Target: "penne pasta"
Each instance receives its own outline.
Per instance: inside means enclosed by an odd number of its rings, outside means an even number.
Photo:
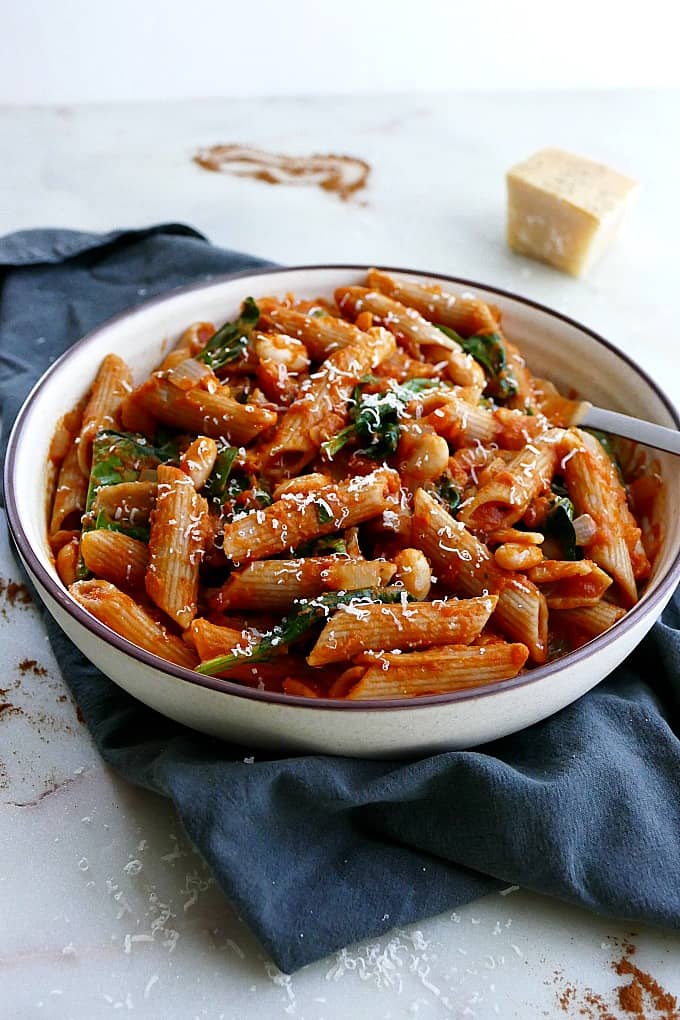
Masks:
[[[527,576],[539,586],[546,599],[549,609],[572,609],[594,604],[600,601],[612,583],[612,579],[592,560],[566,561],[555,561],[545,560],[527,571]]]
[[[135,391],[130,400],[148,414],[163,424],[200,433],[216,439],[226,439],[235,444],[245,444],[250,442],[262,432],[276,423],[277,416],[275,411],[252,403],[241,404],[220,386],[213,392],[200,388],[184,391],[177,389],[166,379],[155,375]]]
[[[351,659],[362,652],[395,649],[404,650],[450,644],[469,644],[481,631],[497,604],[497,596],[489,596],[482,598],[459,600],[438,603],[426,602],[391,605],[353,605],[341,607],[326,624],[307,659],[309,666],[319,666]]]
[[[311,599],[325,591],[352,590],[362,588],[377,588],[387,584],[395,573],[395,564],[382,560],[370,561],[327,556],[292,559],[264,560],[255,561],[242,570],[233,572],[224,585],[211,598],[212,607],[222,610],[238,609],[285,613],[294,599]]]
[[[144,649],[172,662],[190,669],[198,663],[194,650],[152,617],[141,605],[106,580],[90,580],[73,583],[69,589],[74,598],[98,620],[123,637]]]
[[[58,532],[80,527],[80,521],[86,507],[88,480],[82,472],[79,464],[78,453],[79,448],[75,442],[71,442],[58,473],[52,508],[49,531],[52,538]]]
[[[581,633],[589,639],[593,638],[604,632],[625,616],[626,610],[603,601],[599,601],[590,605],[556,611],[550,615],[560,626],[575,630]]]
[[[119,588],[144,591],[145,576],[149,561],[149,551],[147,545],[121,532],[99,528],[83,534],[80,545],[80,553],[87,569],[94,575],[109,581]]]
[[[115,427],[118,422],[118,415],[123,398],[132,390],[132,374],[123,360],[114,354],[109,354],[102,363],[94,383],[90,397],[84,409],[78,444],[78,462],[83,475],[89,475],[93,441],[98,429]]]
[[[317,315],[304,313],[280,305],[269,310],[263,317],[264,323],[270,323],[276,330],[298,339],[303,343],[310,357],[315,361],[323,361],[336,350],[361,343],[363,339],[362,330],[344,320],[325,313]]]
[[[595,536],[586,547],[587,553],[616,583],[626,607],[635,604],[638,598],[636,582],[631,557],[631,549],[637,550],[640,539],[640,531],[627,505],[625,491],[618,477],[615,466],[595,437],[579,429],[574,429],[565,434],[564,447],[568,450],[562,461],[567,488],[578,514],[589,514],[596,526]]]
[[[521,575],[502,570],[497,566],[491,553],[461,522],[456,520],[430,495],[422,489],[415,494],[413,537],[430,561],[441,583],[455,593],[470,597],[497,593],[499,597],[493,618],[509,637],[527,645],[533,661],[544,662],[547,655],[547,635],[548,613],[545,598],[531,581]]]
[[[363,700],[384,698],[409,698],[450,692],[497,682],[515,677],[527,662],[528,650],[524,645],[499,643],[480,646],[451,646],[400,655],[383,655],[373,664],[365,666],[360,677],[353,671],[351,678],[354,682],[345,696],[351,700]]]
[[[246,517],[225,526],[223,534],[223,551],[226,558],[236,564],[243,564],[293,550],[300,544],[365,521],[383,512],[388,494],[399,487],[399,475],[390,469],[378,469],[369,475],[352,479],[346,482],[320,489],[305,496],[293,494],[285,495],[265,510],[251,512]]]
[[[556,435],[549,434],[545,439],[530,443],[509,462],[504,470],[497,472],[486,484],[482,484],[474,496],[461,510],[457,518],[472,529],[488,533],[503,528],[510,528],[523,517],[531,502],[547,489],[555,471],[557,460]]]
[[[180,468],[190,477],[195,489],[199,491],[205,484],[213,470],[217,458],[218,448],[214,439],[204,436],[198,436],[190,445],[180,458]]]
[[[197,611],[199,567],[205,550],[204,519],[207,514],[207,502],[196,493],[190,478],[180,470],[167,465],[159,465],[158,470],[158,492],[154,509],[151,516],[151,532],[149,546],[149,562],[145,577],[146,591],[154,603],[183,628],[190,624]]]

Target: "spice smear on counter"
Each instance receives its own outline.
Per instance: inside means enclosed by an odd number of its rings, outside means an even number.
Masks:
[[[676,996],[666,991],[652,975],[636,966],[630,958],[636,953],[636,946],[627,940],[621,947],[622,955],[611,963],[612,970],[620,977],[631,977],[631,981],[615,989],[616,1003],[611,1002],[588,987],[580,991],[571,981],[558,992],[557,1001],[562,1012],[574,1017],[582,1017],[588,1020],[680,1020],[680,1012]],[[556,972],[555,981],[562,979],[561,972]]]
[[[346,201],[365,187],[371,170],[370,164],[363,159],[347,155],[325,154],[313,154],[305,156],[286,156],[236,144],[219,144],[198,150],[193,158],[194,162],[206,170],[250,178],[274,185],[304,185],[317,186],[338,196],[341,200]]]

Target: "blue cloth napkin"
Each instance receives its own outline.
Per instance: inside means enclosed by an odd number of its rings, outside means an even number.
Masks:
[[[444,753],[418,760],[377,762],[326,756],[277,757],[205,737],[160,716],[128,696],[87,661],[45,613],[48,634],[63,673],[105,761],[132,782],[171,797],[187,833],[208,862],[223,890],[283,971],[290,972],[347,944],[455,907],[511,883],[617,918],[680,927],[680,600],[676,597],[644,643],[610,678],[560,713],[522,732],[472,751]],[[5,437],[28,390],[51,362],[87,331],[114,314],[174,286],[263,265],[260,259],[214,247],[193,229],[177,224],[97,235],[61,230],[25,231],[0,239],[0,408]]]

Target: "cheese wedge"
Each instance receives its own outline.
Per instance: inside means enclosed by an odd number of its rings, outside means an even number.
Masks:
[[[539,151],[525,161],[514,166],[507,174],[508,207],[507,234],[508,245],[512,250],[550,264],[574,276],[582,275],[608,248],[616,235],[626,212],[638,188],[637,182],[606,166],[556,148],[548,148]]]

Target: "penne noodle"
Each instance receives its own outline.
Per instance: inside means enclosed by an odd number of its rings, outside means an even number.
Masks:
[[[496,473],[486,484],[482,484],[475,495],[459,512],[458,519],[471,528],[488,533],[503,528],[509,528],[523,517],[532,500],[548,489],[557,463],[556,437],[552,435],[529,444],[508,463],[505,469]]]
[[[282,306],[278,306],[266,312],[262,319],[265,323],[290,336],[299,339],[305,346],[311,358],[315,361],[323,361],[336,350],[362,342],[363,335],[360,329],[346,321],[327,314],[319,315],[310,315]]]
[[[158,468],[158,491],[155,506],[151,516],[151,532],[149,544],[149,563],[146,573],[146,591],[152,601],[184,629],[190,624],[197,611],[199,566],[205,550],[205,518],[207,514],[207,502],[196,493],[190,478],[177,468],[162,464]]]
[[[242,570],[232,573],[224,585],[211,597],[211,605],[220,610],[238,609],[285,613],[294,599],[313,598],[325,591],[333,591],[383,587],[395,573],[395,565],[386,561],[354,560],[329,556],[279,560],[260,560],[252,563]]]
[[[198,618],[193,620],[185,632],[187,639],[197,652],[200,661],[207,661],[220,655],[229,654],[237,647],[244,647],[249,644],[247,634],[243,631],[228,627],[217,625],[204,618]]]
[[[180,468],[190,477],[195,489],[199,491],[207,481],[214,467],[218,452],[218,448],[214,439],[204,436],[198,436],[190,445],[180,458]]]
[[[523,576],[503,570],[497,566],[491,553],[461,522],[457,521],[431,496],[422,489],[416,493],[414,504],[413,538],[430,562],[440,582],[455,593],[471,597],[497,593],[499,597],[493,617],[507,636],[528,646],[532,659],[537,662],[546,661],[548,614],[545,598],[531,581]]]
[[[628,507],[625,491],[612,461],[594,436],[579,429],[574,429],[565,434],[564,446],[569,452],[561,459],[567,488],[578,515],[589,514],[596,526],[595,538],[585,547],[588,556],[598,564],[617,584],[625,605],[632,606],[638,600],[637,589],[631,558],[631,549],[637,550],[641,532]]]
[[[69,541],[60,546],[56,554],[55,565],[59,576],[63,584],[68,587],[76,581],[78,577],[78,568],[80,555],[79,544],[80,536],[77,534]]]
[[[273,410],[252,403],[243,404],[234,399],[220,386],[213,392],[203,389],[194,389],[185,392],[177,389],[166,379],[154,375],[131,395],[130,400],[163,424],[199,433],[217,439],[226,439],[237,445],[249,443],[263,431],[276,423],[277,415]]]
[[[453,381],[461,385],[478,387],[481,392],[485,384],[484,371],[471,356],[463,351],[459,344],[425,319],[415,309],[407,307],[377,291],[359,287],[343,287],[336,291],[337,304],[343,312],[356,315],[363,311],[368,311],[378,318],[383,325],[413,347],[416,351],[423,347],[434,347],[448,352],[448,371]]]
[[[367,667],[345,696],[351,700],[361,700],[385,698],[406,698],[447,693],[468,688],[486,685],[515,677],[527,662],[528,650],[523,644],[494,643],[481,646],[451,646],[394,656],[388,654],[378,657],[376,663]],[[369,658],[364,655],[362,663]]]
[[[290,494],[284,496],[265,510],[253,511],[243,518],[226,525],[223,534],[223,551],[226,558],[236,564],[243,564],[293,550],[303,542],[353,526],[376,516],[384,511],[388,494],[399,489],[399,475],[390,469],[377,469],[369,475],[356,478],[312,492],[305,496]]]
[[[98,528],[83,534],[80,545],[80,551],[86,567],[94,575],[109,581],[119,588],[137,590],[144,590],[145,576],[149,561],[149,550],[145,543],[137,540],[121,532]]]
[[[308,665],[317,667],[335,662],[346,661],[367,650],[410,649],[450,644],[469,644],[481,631],[498,602],[496,595],[482,598],[459,600],[437,603],[427,602],[386,605],[350,605],[339,608],[326,624],[307,659]]]
[[[197,657],[193,649],[151,617],[144,608],[109,582],[100,579],[74,582],[69,589],[74,598],[98,620],[123,637],[142,648],[174,663],[192,669],[197,663]]]
[[[97,432],[103,428],[114,428],[117,424],[120,407],[123,399],[132,389],[132,373],[123,360],[114,354],[109,354],[103,361],[93,385],[92,391],[84,411],[78,446],[78,463],[83,474],[89,476],[93,442]]]
[[[88,481],[80,469],[78,457],[78,445],[72,441],[62,462],[57,479],[49,529],[51,538],[59,531],[80,528],[82,515],[85,510],[87,498]]]
[[[603,601],[577,608],[556,611],[550,615],[558,624],[578,631],[589,638],[593,638],[606,631],[617,622],[626,614],[626,610]]]

